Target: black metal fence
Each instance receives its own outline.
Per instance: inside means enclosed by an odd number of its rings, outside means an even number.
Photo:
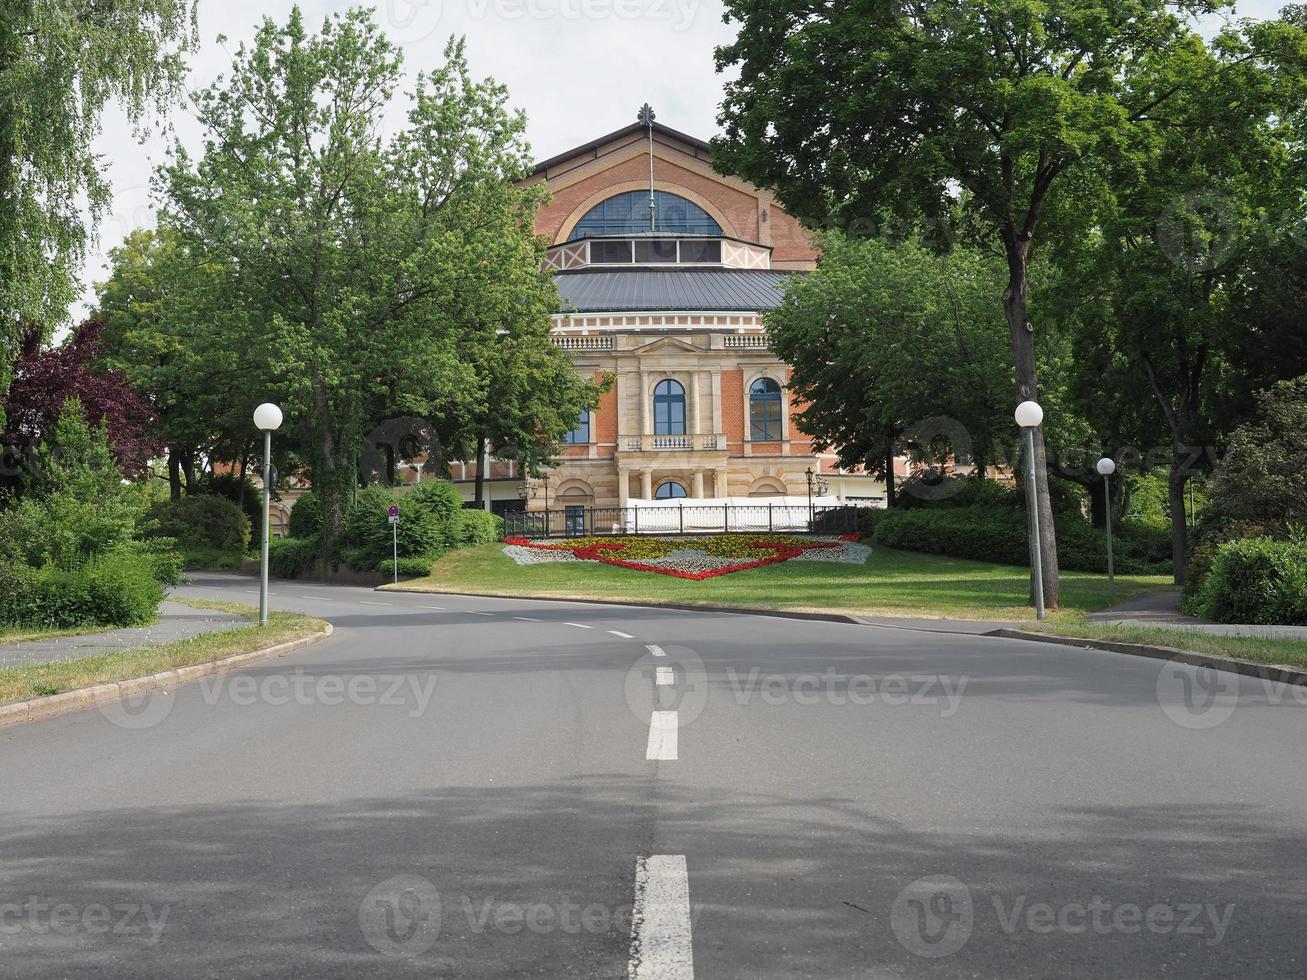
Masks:
[[[519,511],[505,515],[505,535],[538,538],[603,536],[637,534],[688,535],[749,532],[771,532],[844,534],[858,530],[857,508],[850,506],[809,507],[805,505],[734,505],[730,504],[698,505],[687,504],[658,507],[593,508],[577,506],[547,511]]]

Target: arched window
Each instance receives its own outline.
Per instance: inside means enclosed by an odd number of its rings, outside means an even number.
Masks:
[[[655,385],[653,402],[654,412],[654,435],[684,435],[686,431],[686,400],[683,386],[675,380],[667,379]]]
[[[568,237],[569,241],[593,236],[638,234],[650,231],[648,191],[630,191],[612,196],[595,205],[580,219]],[[678,195],[663,191],[654,191],[656,231],[679,234],[718,236],[723,234],[720,225],[700,206]]]
[[[782,437],[782,406],[781,389],[777,382],[769,378],[758,378],[750,387],[750,419],[751,441],[779,441]]]
[[[590,411],[584,411],[580,414],[577,427],[566,434],[563,439],[564,444],[588,444],[590,440]]]
[[[678,482],[674,481],[667,481],[659,485],[655,493],[655,499],[673,499],[686,498],[688,495],[686,488]]]

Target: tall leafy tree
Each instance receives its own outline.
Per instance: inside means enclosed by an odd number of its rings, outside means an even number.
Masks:
[[[471,78],[461,42],[449,43],[444,66],[418,79],[404,127],[390,139],[383,136],[383,119],[400,77],[400,55],[364,10],[329,16],[318,34],[309,34],[297,8],[283,25],[265,19],[251,47],[239,48],[230,73],[196,96],[197,114],[207,133],[203,157],[194,162],[180,146],[163,176],[167,218],[196,255],[207,254],[230,270],[226,343],[266,352],[267,370],[250,377],[238,395],[245,409],[275,397],[287,407],[289,437],[298,443],[324,505],[324,547],[330,547],[357,485],[360,454],[369,433],[388,416],[440,417],[476,379],[456,343],[467,326],[495,323],[512,333],[514,323],[547,322],[553,285],[540,266],[532,219],[542,192],[514,184],[530,167],[522,115],[508,111],[503,87]]]
[[[935,216],[948,208],[960,187],[1005,258],[1009,277],[1001,300],[1011,341],[1017,400],[1038,398],[1035,331],[1029,308],[1031,263],[1037,245],[1050,231],[1040,220],[1058,194],[1077,195],[1086,206],[1106,193],[1105,167],[1123,173],[1139,150],[1172,121],[1172,105],[1184,82],[1156,87],[1162,65],[1194,63],[1186,78],[1223,70],[1229,61],[1206,49],[1190,18],[1218,8],[1206,0],[1135,0],[1106,4],[1093,0],[1060,0],[1050,3],[955,0],[878,0],[817,6],[798,0],[728,0],[727,14],[741,25],[738,38],[717,51],[718,69],[739,68],[739,78],[728,83],[720,118],[725,134],[714,146],[718,166],[774,189],[785,207],[811,222],[847,225],[887,207]],[[1058,601],[1058,571],[1042,432],[1031,464],[1040,488],[1046,598],[1052,606]]]
[[[770,345],[794,369],[789,387],[803,404],[796,423],[823,448],[834,448],[843,466],[860,466],[884,479],[893,502],[893,458],[910,443],[943,436],[955,453],[966,453],[982,464],[998,457],[996,426],[1006,406],[1005,392],[1010,386],[1001,313],[994,300],[1003,288],[1002,268],[990,256],[962,247],[943,257],[914,242],[894,244],[878,239],[851,239],[841,233],[827,233],[819,241],[823,253],[817,271],[794,282],[780,307],[766,316]]]
[[[104,108],[112,99],[121,105],[131,123],[142,123],[151,109],[169,102],[179,91],[184,72],[183,56],[194,44],[194,0],[10,0],[0,5],[0,365],[9,365],[24,323],[58,324],[74,296],[74,275],[89,235],[82,208],[87,203],[92,220],[104,213],[111,192],[92,151]],[[0,373],[0,393],[8,386],[8,377]]]

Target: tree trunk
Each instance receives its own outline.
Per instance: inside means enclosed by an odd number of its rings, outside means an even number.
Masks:
[[[1028,242],[1009,234],[1006,246],[1009,268],[1009,283],[1003,294],[1003,303],[1010,330],[1017,384],[1016,391],[1018,401],[1037,400],[1036,366],[1033,329],[1029,324],[1027,316],[1028,281]],[[1060,601],[1060,584],[1055,531],[1048,485],[1047,456],[1042,426],[1034,431],[1034,459],[1023,459],[1025,466],[1033,466],[1037,491],[1044,597],[1046,608],[1057,609]],[[1033,594],[1034,541],[1031,545],[1032,589]]]
[[[484,509],[485,477],[486,436],[482,435],[477,438],[476,449],[476,474],[474,488],[474,506],[478,509]]]
[[[1187,560],[1187,520],[1185,490],[1191,472],[1186,465],[1187,457],[1178,450],[1173,458],[1168,481],[1168,496],[1171,513],[1172,537],[1173,580],[1176,585],[1184,585]]]
[[[196,478],[193,453],[184,450],[180,455],[181,468],[185,483],[186,494],[190,494],[196,492]]]
[[[896,498],[895,475],[894,470],[895,460],[893,443],[886,448],[885,462],[886,507],[891,508],[895,506]]]
[[[170,498],[173,502],[180,500],[182,492],[180,458],[178,452],[175,448],[170,448],[168,455],[168,475],[170,490]]]

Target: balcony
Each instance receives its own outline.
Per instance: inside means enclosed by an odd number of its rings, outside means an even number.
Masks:
[[[720,451],[726,449],[725,435],[719,434],[622,436],[620,440],[621,448],[627,452],[671,452]]]

